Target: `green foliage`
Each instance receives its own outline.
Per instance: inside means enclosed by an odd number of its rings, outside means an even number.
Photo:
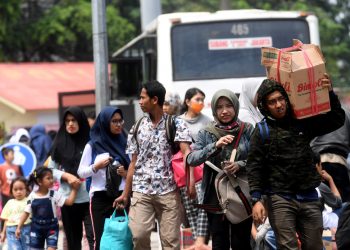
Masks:
[[[107,29],[109,40],[108,38],[109,46],[108,44],[109,49],[109,53],[110,55],[125,44],[125,43],[129,41],[134,37],[136,29],[135,28],[131,23],[124,18],[120,17],[116,12],[116,9],[111,6],[107,6]]]
[[[51,8],[45,9],[38,5],[39,1],[11,0],[0,1],[0,61],[42,61],[65,60],[92,60],[92,46],[91,0],[47,0],[47,2],[59,2]],[[267,0],[261,1],[247,0],[161,0],[163,13],[195,11],[207,11],[212,12],[217,11],[222,5],[234,9],[244,9],[253,8],[271,10],[300,10],[313,12],[318,16],[322,49],[327,62],[327,69],[337,86],[346,86],[350,81],[350,35],[350,5],[348,0],[331,1],[327,0]],[[110,54],[131,39],[135,34],[140,32],[140,19],[139,0],[106,0],[107,6],[107,29]],[[31,13],[23,11],[22,4],[33,4]]]
[[[12,51],[15,47],[14,45],[16,38],[13,34],[17,25],[17,20],[20,16],[20,0],[9,0],[5,1],[0,1],[0,57],[0,61],[3,61],[7,59],[7,51]]]
[[[13,28],[6,31],[6,39],[9,45],[2,50],[4,54],[2,57],[0,52],[0,60],[19,61],[55,61],[60,60],[67,61],[91,61],[93,57],[92,30],[92,13],[91,2],[86,0],[65,0],[47,10],[35,18],[25,20],[24,23],[20,21],[23,17],[24,13],[20,13],[17,8],[18,15],[16,16],[7,11],[9,17],[13,18]],[[110,53],[120,46],[124,44],[135,35],[135,27],[126,19],[120,16],[118,9],[111,5],[108,5],[106,11],[107,27],[107,31],[109,43]],[[7,30],[11,27],[7,25]],[[11,8],[6,5],[7,8]]]

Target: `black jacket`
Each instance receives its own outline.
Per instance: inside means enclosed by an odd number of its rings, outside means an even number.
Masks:
[[[311,190],[320,184],[320,176],[316,171],[315,165],[312,161],[313,152],[310,146],[310,142],[314,137],[328,133],[340,127],[344,124],[344,112],[336,95],[332,92],[330,92],[331,111],[327,113],[300,120],[294,119],[290,111],[283,120],[275,120],[269,117],[268,111],[264,107],[264,100],[266,96],[276,90],[280,91],[286,98],[289,106],[289,100],[285,91],[280,85],[271,85],[261,86],[258,92],[258,102],[259,108],[264,115],[269,129],[269,139],[263,141],[257,125],[250,140],[250,149],[246,166],[251,193],[269,191],[275,193],[288,193],[293,194]]]
[[[342,156],[346,159],[350,151],[350,112],[346,109],[344,109],[345,113],[345,122],[343,126],[336,130],[330,133],[317,137],[311,142],[311,146],[314,151],[320,153],[320,154],[325,153],[331,153],[336,154]]]

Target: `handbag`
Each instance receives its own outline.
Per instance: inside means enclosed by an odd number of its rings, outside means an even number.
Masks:
[[[215,179],[215,185],[216,193],[222,209],[227,219],[233,224],[237,224],[241,222],[251,216],[252,210],[250,202],[250,191],[248,181],[246,175],[238,175],[234,177],[228,174],[224,171],[216,167],[215,165],[208,161],[205,163],[212,168],[218,171],[218,173]]]
[[[179,188],[186,186],[186,183],[189,183],[189,169],[185,168],[184,166],[183,155],[181,151],[180,151],[173,155],[173,156],[171,164],[173,169],[174,177],[176,183]],[[192,167],[194,171],[194,176],[195,182],[202,180],[203,174],[203,169],[204,163],[200,165],[195,167]]]
[[[239,173],[235,176],[230,175],[226,171],[221,169],[217,167],[209,161],[204,162],[214,170],[218,172],[215,179],[215,188],[218,199],[223,212],[228,220],[233,224],[237,224],[241,222],[251,216],[252,210],[250,202],[250,192],[249,185],[246,174]],[[236,143],[233,150],[231,154],[230,161],[234,162],[237,150],[236,151],[244,126],[243,122],[240,131],[237,137]]]
[[[121,176],[117,174],[117,170],[120,165],[121,167],[121,165],[118,161],[114,161],[113,164],[111,163],[108,164],[106,168],[106,186],[105,184],[107,196],[114,198],[118,197],[119,193],[119,186],[121,182],[122,178]]]
[[[104,228],[100,243],[100,250],[116,250],[114,249],[123,250],[133,250],[132,235],[128,225],[128,216],[124,208],[124,216],[116,216],[116,209],[113,213],[110,218],[105,218]]]

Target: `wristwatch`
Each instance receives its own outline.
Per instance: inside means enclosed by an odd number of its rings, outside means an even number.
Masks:
[[[262,202],[263,204],[263,200],[261,196],[260,198],[255,197],[251,197],[252,206],[253,206],[258,202]]]

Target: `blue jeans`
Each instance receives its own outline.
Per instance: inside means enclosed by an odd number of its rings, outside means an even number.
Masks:
[[[57,244],[59,232],[59,228],[58,223],[57,221],[51,223],[41,224],[36,223],[32,221],[31,227],[30,240],[30,247],[32,248],[39,249],[43,249],[46,241],[47,248],[48,247],[57,248]]]
[[[8,249],[15,250],[25,250],[29,249],[30,233],[30,228],[31,228],[30,224],[26,224],[28,225],[24,225],[21,230],[21,235],[19,239],[16,238],[15,233],[17,226],[8,226],[6,229],[6,234],[8,245]]]
[[[265,238],[265,242],[268,247],[268,249],[273,250],[277,250],[276,243],[276,241],[274,233],[272,229],[270,229],[266,234],[264,240]]]
[[[275,234],[277,246],[278,249],[283,250],[298,250],[297,233],[301,242],[303,250],[319,250],[323,248],[322,237],[323,226],[322,223],[322,216],[319,201],[303,201],[303,202],[293,199],[286,199],[278,195],[274,194],[268,196],[268,215],[271,226]]]

